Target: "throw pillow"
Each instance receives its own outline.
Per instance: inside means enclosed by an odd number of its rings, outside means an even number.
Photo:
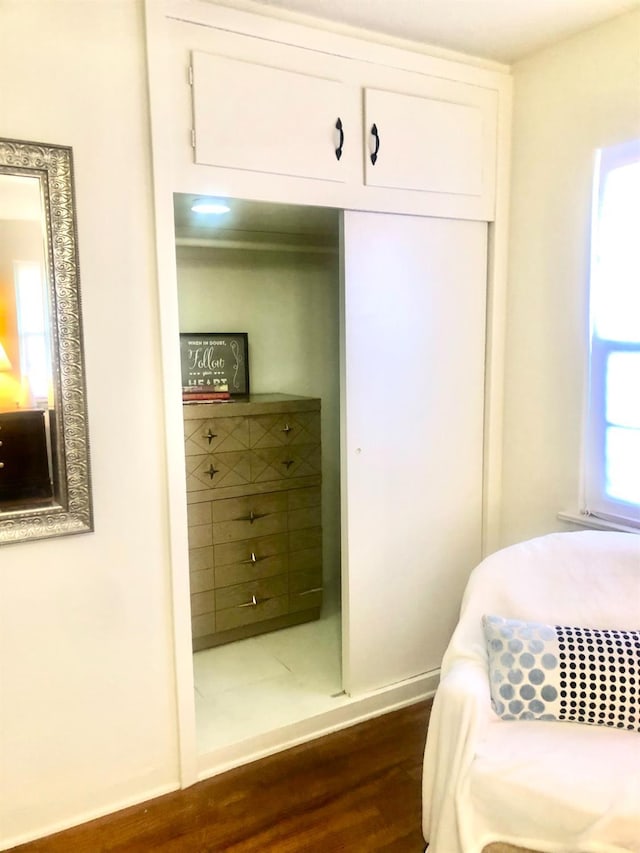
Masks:
[[[575,721],[640,731],[640,631],[556,626],[548,624],[510,619],[495,615],[484,615],[482,621],[488,655],[490,686],[493,710],[503,719]]]

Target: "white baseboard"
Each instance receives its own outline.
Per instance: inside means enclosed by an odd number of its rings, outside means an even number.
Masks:
[[[10,850],[16,846],[37,840],[78,826],[85,823],[148,801],[180,789],[177,783],[154,787],[142,793],[113,802],[99,808],[88,810],[67,819],[41,826],[35,832],[25,833],[0,841],[0,851]]]
[[[304,720],[201,756],[198,761],[198,780],[204,780],[233,768],[267,756],[427,699],[434,695],[439,679],[439,669],[361,696],[346,698],[339,707]],[[62,821],[52,823],[38,828],[37,832],[18,835],[0,842],[0,852],[14,847],[79,825],[177,790],[178,784],[156,786],[134,796],[110,803],[99,809],[89,810]]]
[[[259,759],[392,711],[417,703],[433,696],[438,685],[440,673],[438,669],[362,696],[348,698],[338,707],[301,721],[208,753],[200,756],[198,762],[198,780],[203,780]]]

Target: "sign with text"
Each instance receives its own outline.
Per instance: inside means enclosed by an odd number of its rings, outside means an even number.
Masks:
[[[182,379],[183,390],[228,390],[231,395],[249,395],[248,333],[180,333],[180,344]]]

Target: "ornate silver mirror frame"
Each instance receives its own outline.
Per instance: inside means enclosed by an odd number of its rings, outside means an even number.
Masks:
[[[0,502],[0,544],[93,531],[93,522],[82,331],[77,242],[74,201],[72,150],[68,147],[0,138],[0,175],[37,179],[40,194],[43,253],[43,277],[48,316],[49,368],[50,393],[48,402],[40,403],[45,423],[50,491],[48,495],[27,500]]]

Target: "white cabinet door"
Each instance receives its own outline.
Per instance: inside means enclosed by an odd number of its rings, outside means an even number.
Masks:
[[[482,472],[487,230],[486,223],[369,213],[344,212],[344,310],[343,541],[344,685],[348,693],[360,694],[437,668],[457,618],[461,595],[468,574],[481,557]]]
[[[367,186],[411,190],[457,197],[461,204],[466,204],[470,217],[493,220],[497,123],[497,95],[496,91],[461,83],[427,78],[423,93],[406,94],[369,88],[365,90],[365,130],[368,150],[365,155],[365,178]]]
[[[301,177],[308,177],[340,182],[345,180],[344,160],[337,156],[341,143],[340,123],[345,122],[348,109],[344,86],[335,80],[206,53],[194,51],[192,56],[195,135],[195,161],[199,164]],[[348,130],[354,143],[355,129],[352,122]]]

